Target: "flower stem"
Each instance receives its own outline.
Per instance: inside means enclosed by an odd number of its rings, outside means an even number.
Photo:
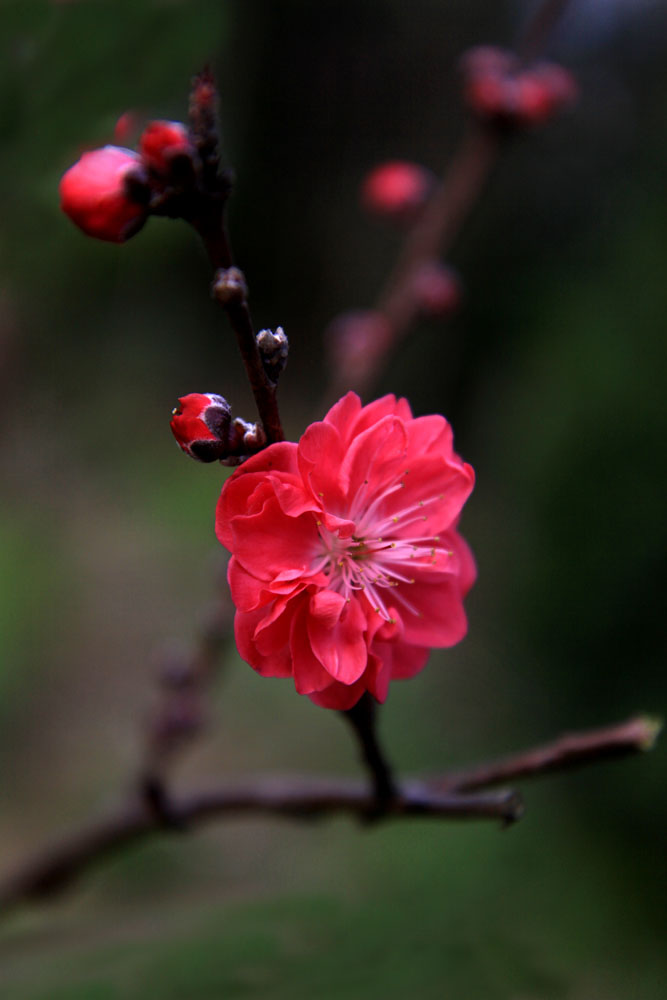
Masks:
[[[342,713],[354,730],[359,741],[362,758],[371,773],[375,801],[372,816],[377,817],[386,812],[391,802],[398,794],[391,769],[382,751],[376,735],[376,703],[370,694],[365,693],[355,705]]]

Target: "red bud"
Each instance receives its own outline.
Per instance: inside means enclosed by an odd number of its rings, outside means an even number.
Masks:
[[[231,417],[231,408],[224,398],[216,394],[191,393],[179,399],[178,406],[174,409],[170,427],[181,449],[198,461],[207,462],[218,460],[227,455],[229,429]]]
[[[168,170],[170,160],[176,155],[189,152],[191,148],[187,130],[184,124],[179,122],[163,121],[150,121],[139,139],[139,149],[143,159],[147,166],[158,173],[163,173]]]
[[[372,214],[402,220],[414,214],[425,202],[433,187],[434,179],[431,173],[421,165],[402,161],[391,161],[379,165],[369,172],[363,182],[361,190],[361,199],[363,207]]]
[[[141,160],[137,154],[124,148],[109,145],[86,153],[63,175],[60,184],[61,208],[77,226],[90,236],[112,242],[122,242],[134,235],[142,226],[147,216],[146,207],[128,197],[126,183],[127,173],[141,167]]]

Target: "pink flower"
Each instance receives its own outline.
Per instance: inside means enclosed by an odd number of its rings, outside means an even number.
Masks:
[[[462,602],[476,575],[472,555],[456,528],[461,509],[473,487],[474,473],[452,450],[452,429],[442,416],[413,417],[407,400],[387,396],[363,407],[357,394],[350,392],[331,409],[322,422],[311,425],[297,443],[277,442],[250,459],[225,483],[217,508],[216,533],[231,555],[228,577],[236,609],[235,630],[239,654],[262,676],[293,677],[296,690],[326,708],[350,709],[367,690],[379,701],[385,700],[390,680],[411,677],[423,668],[431,648],[452,646],[466,634],[467,624]]]
[[[63,174],[60,184],[61,208],[84,233],[99,239],[114,242],[123,242],[139,230],[147,218],[147,209],[129,198],[126,189],[126,176],[141,166],[141,158],[133,151],[109,145],[83,154],[79,160]]]

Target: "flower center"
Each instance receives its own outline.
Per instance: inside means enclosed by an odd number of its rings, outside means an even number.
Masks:
[[[406,592],[415,581],[413,574],[418,567],[421,572],[436,563],[438,554],[449,556],[453,555],[439,547],[440,536],[417,536],[416,531],[427,519],[425,508],[444,499],[441,495],[404,508],[389,516],[381,515],[380,510],[384,499],[405,486],[402,481],[369,502],[363,503],[363,496],[357,495],[352,505],[352,514],[357,526],[357,532],[349,537],[343,538],[320,525],[319,530],[322,546],[313,570],[325,573],[329,578],[328,588],[349,598],[352,592],[362,591],[373,608],[385,621],[395,623],[387,604],[403,606],[414,614],[419,612],[411,605]],[[407,526],[415,526],[415,536],[403,537]]]

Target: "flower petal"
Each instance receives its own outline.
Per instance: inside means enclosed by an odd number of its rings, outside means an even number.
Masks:
[[[313,652],[330,676],[346,684],[353,684],[366,669],[368,652],[365,636],[366,618],[357,599],[353,597],[349,599],[331,591],[321,591],[311,596],[307,629]]]

